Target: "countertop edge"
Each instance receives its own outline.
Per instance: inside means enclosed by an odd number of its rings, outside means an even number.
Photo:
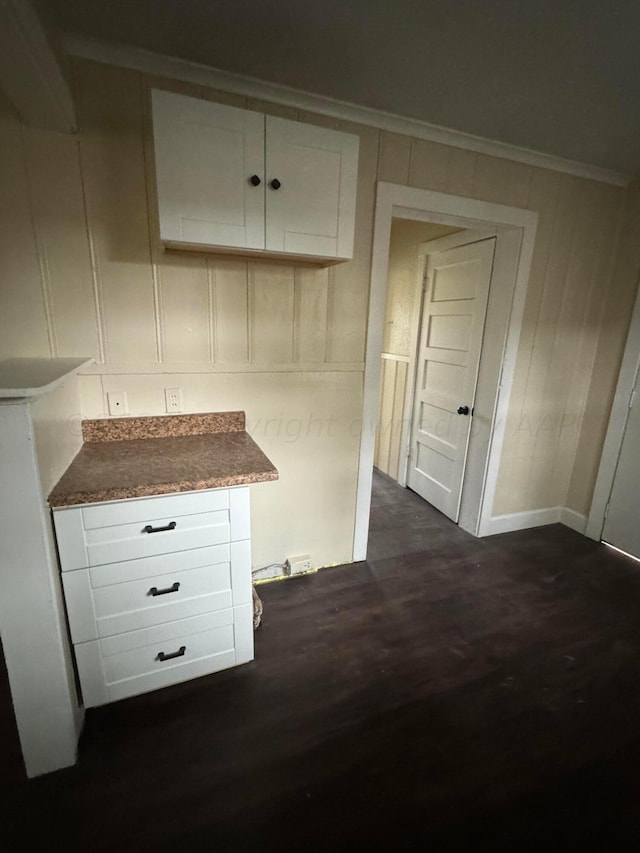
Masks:
[[[249,475],[243,474],[212,478],[205,480],[152,484],[131,488],[98,490],[94,492],[80,492],[62,495],[59,499],[54,491],[49,495],[48,504],[54,510],[111,501],[130,500],[138,498],[158,496],[162,495],[221,488],[228,488],[265,482],[273,482],[279,479],[279,472],[275,469]]]

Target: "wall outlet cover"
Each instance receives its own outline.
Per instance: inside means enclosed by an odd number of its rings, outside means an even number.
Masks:
[[[289,557],[286,562],[286,568],[287,574],[292,575],[312,571],[313,567],[311,557],[307,554],[306,554]]]
[[[165,395],[166,409],[167,413],[177,413],[183,411],[182,392],[181,388],[165,388]]]

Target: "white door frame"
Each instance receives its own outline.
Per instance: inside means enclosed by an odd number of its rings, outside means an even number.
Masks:
[[[407,485],[408,469],[417,364],[424,292],[424,280],[428,255],[498,236],[495,229],[483,231],[466,229],[455,233],[423,243],[418,246],[418,260],[413,303],[416,309],[412,318],[409,340],[411,349],[408,361],[405,395],[403,403],[402,426],[400,445],[401,460],[398,472],[398,483],[404,487]]]
[[[612,407],[586,528],[586,536],[600,542],[605,520],[606,509],[612,489],[629,413],[631,398],[640,366],[640,289],[636,299]]]
[[[489,531],[504,435],[538,217],[533,211],[379,181],[377,189],[372,255],[372,265],[364,381],[363,416],[357,492],[353,560],[366,560],[378,408],[391,224],[393,217],[443,224],[467,229],[496,230],[497,239],[487,318],[495,328],[485,330],[486,339],[499,343],[487,359],[483,350],[478,381],[477,401],[486,411],[479,411],[477,422],[486,421],[484,433],[471,438],[468,466],[473,481],[480,484],[480,493],[463,497],[459,525],[478,536],[486,535]],[[470,450],[473,441],[481,452]]]

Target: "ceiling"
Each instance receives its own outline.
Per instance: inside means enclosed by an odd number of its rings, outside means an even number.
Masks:
[[[303,90],[573,160],[640,175],[640,2],[633,0],[134,0],[42,0],[62,31],[135,46]]]

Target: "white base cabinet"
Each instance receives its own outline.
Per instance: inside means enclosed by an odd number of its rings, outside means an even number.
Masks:
[[[253,659],[253,643],[249,488],[244,486],[53,509],[69,624],[85,707],[99,705],[244,663]]]

